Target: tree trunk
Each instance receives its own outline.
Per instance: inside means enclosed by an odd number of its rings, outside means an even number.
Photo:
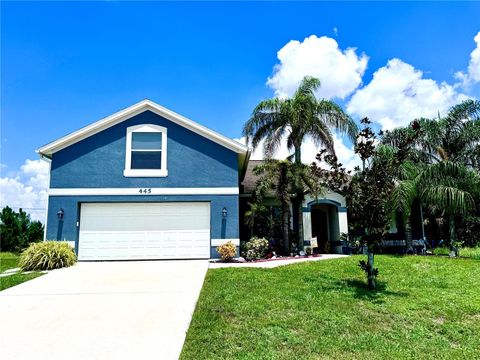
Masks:
[[[411,221],[410,216],[406,216],[405,219],[405,231],[406,249],[406,253],[408,254],[412,254],[414,253],[413,244],[412,234],[411,225]]]
[[[289,236],[289,208],[288,203],[286,204],[282,204],[282,238],[283,236],[282,243],[282,248],[284,252],[284,255],[289,255],[291,251],[290,247]]]
[[[374,269],[374,253],[369,246],[368,253],[368,260],[367,264],[368,268],[368,272],[367,276],[368,282],[368,288],[372,290],[376,288],[375,278]]]
[[[297,224],[298,230],[297,228],[298,240],[298,251],[304,250],[304,242],[303,219],[303,203],[304,197],[303,192],[303,188],[299,188],[301,189],[296,189],[295,214],[294,214],[297,218]],[[300,166],[301,162],[301,143],[295,146],[295,153],[294,151],[295,159],[295,163]]]
[[[458,256],[458,250],[455,245],[456,241],[456,233],[455,222],[455,218],[454,214],[450,214],[448,215],[449,221],[449,245],[448,243],[450,250],[451,250],[455,251],[455,255]]]
[[[303,192],[301,193],[297,193],[297,205],[297,216],[298,236],[298,247],[299,251],[304,250],[304,241],[303,220]]]

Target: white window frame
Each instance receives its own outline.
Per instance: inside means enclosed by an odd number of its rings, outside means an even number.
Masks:
[[[126,153],[124,175],[126,177],[164,177],[168,176],[167,163],[167,128],[161,126],[150,124],[145,124],[128,127],[127,129],[126,140]],[[132,134],[136,132],[154,132],[162,134],[161,141],[161,169],[131,169],[132,140]]]

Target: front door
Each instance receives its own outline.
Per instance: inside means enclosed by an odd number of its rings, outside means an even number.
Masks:
[[[328,216],[327,212],[322,209],[316,209],[311,209],[312,231],[312,236],[317,238],[318,248],[313,249],[314,251],[320,253],[326,253],[330,252],[329,240],[328,221]]]

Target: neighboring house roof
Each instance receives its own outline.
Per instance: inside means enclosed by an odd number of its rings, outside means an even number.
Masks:
[[[254,174],[254,168],[258,165],[262,164],[265,161],[261,160],[250,160],[248,163],[246,170],[245,175],[241,184],[242,185],[243,193],[246,194],[251,194],[255,191],[256,185],[261,176]]]
[[[248,147],[234,140],[224,136],[195,122],[160,105],[150,100],[145,99],[129,107],[82,128],[63,137],[41,147],[37,151],[40,155],[49,158],[56,152],[80,141],[137,115],[145,111],[150,111],[217,143],[241,155],[244,164],[248,159],[249,151]]]

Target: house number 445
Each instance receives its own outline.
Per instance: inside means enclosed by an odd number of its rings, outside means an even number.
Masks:
[[[144,189],[139,189],[139,193],[142,194],[151,194],[152,190],[151,188],[142,188]]]

